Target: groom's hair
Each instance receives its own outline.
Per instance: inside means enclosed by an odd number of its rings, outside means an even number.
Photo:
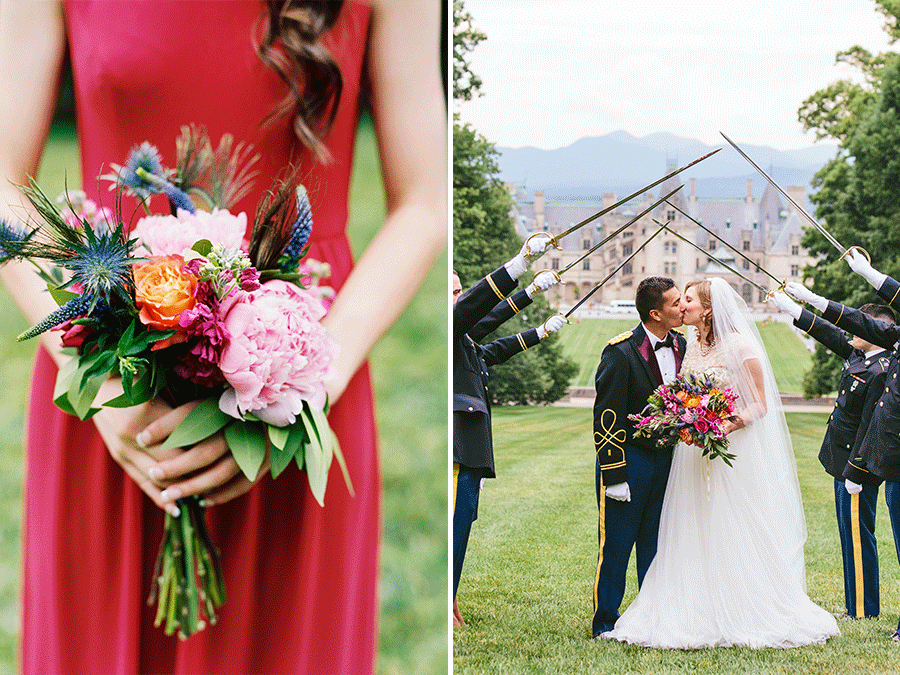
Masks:
[[[654,309],[658,310],[662,309],[662,297],[664,293],[676,285],[672,279],[664,277],[650,277],[641,281],[636,291],[635,302],[636,308],[643,323],[647,321],[651,318],[649,312]]]
[[[864,305],[859,308],[859,311],[868,315],[874,318],[890,324],[896,324],[896,319],[895,314],[891,307],[884,305],[870,303]]]

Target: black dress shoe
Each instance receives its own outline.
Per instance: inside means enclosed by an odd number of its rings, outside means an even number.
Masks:
[[[899,629],[893,633],[890,638],[893,642],[898,643],[900,643],[900,629]]]

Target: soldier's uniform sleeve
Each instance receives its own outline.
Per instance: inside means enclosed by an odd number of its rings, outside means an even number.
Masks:
[[[453,325],[454,341],[458,341],[483,318],[517,286],[517,281],[511,278],[503,265],[474,285],[459,298],[453,307]]]
[[[848,462],[842,473],[844,478],[858,484],[880,484],[882,480],[870,472],[867,467],[867,458],[863,456],[861,452],[865,436],[870,426],[871,418],[883,392],[889,365],[889,360],[881,356],[878,360],[879,371],[873,376],[868,385],[859,424],[854,443]]]
[[[900,283],[889,276],[887,276],[881,287],[877,290],[877,294],[891,306],[895,311],[900,311]]]
[[[596,394],[593,417],[593,436],[597,460],[600,464],[602,483],[607,486],[627,482],[627,474],[624,447],[627,437],[627,398],[630,375],[630,366],[627,356],[621,348],[613,344],[609,344],[604,349],[596,374]]]
[[[873,344],[890,350],[900,337],[900,326],[883,322],[855,309],[833,301],[828,301],[828,306],[823,314],[823,318],[838,327]]]
[[[524,351],[540,342],[536,327],[511,336],[500,338],[484,346],[482,355],[487,366],[502,364],[513,356]]]
[[[800,318],[793,321],[794,325],[808,334],[836,354],[845,360],[849,358],[853,352],[853,348],[849,343],[843,331],[833,324],[817,316],[807,309],[803,308]]]
[[[475,341],[478,342],[510,318],[533,302],[524,288],[523,289],[497,303],[488,315],[482,319],[466,333]]]

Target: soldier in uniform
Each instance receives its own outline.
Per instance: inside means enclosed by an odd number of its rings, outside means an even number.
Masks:
[[[488,367],[501,363],[535,345],[542,339],[565,324],[565,319],[558,315],[551,317],[541,326],[482,345],[477,342],[531,302],[534,293],[545,290],[558,281],[558,277],[549,271],[540,273],[528,287],[511,297],[507,297],[517,284],[516,279],[546,248],[549,238],[532,238],[516,257],[484,278],[463,294],[458,274],[453,273],[453,382],[454,386],[453,405],[454,452],[453,481],[453,563],[454,627],[462,624],[456,597],[472,522],[476,519],[480,486],[483,479],[495,477],[488,385]]]
[[[890,362],[883,389],[869,419],[865,436],[853,452],[844,476],[848,491],[857,489],[860,484],[885,481],[885,499],[890,516],[897,555],[900,561],[900,384],[897,377],[900,370],[900,326],[883,322],[859,311],[821,297],[801,284],[789,283],[786,289],[789,295],[808,303],[823,313],[824,319],[854,335],[890,351]],[[856,250],[847,255],[848,263],[853,270],[865,278],[895,311],[900,309],[900,283],[875,269]],[[890,638],[900,643],[900,624]]]
[[[845,618],[877,617],[880,611],[879,578],[875,517],[880,481],[854,478],[849,487],[845,484],[845,472],[855,475],[855,469],[850,457],[858,455],[873,411],[883,391],[890,362],[884,349],[855,336],[848,343],[842,330],[794,302],[783,293],[776,293],[772,299],[774,305],[794,318],[794,325],[804,331],[845,360],[834,410],[830,417],[818,458],[828,474],[834,478],[835,503],[842,552],[845,598]],[[892,325],[896,321],[892,310],[885,305],[865,304],[858,311]]]
[[[604,349],[597,371],[593,429],[596,458],[595,474],[599,520],[598,526],[599,550],[594,586],[593,637],[599,637],[613,628],[624,593],[626,573],[632,549],[636,548],[638,580],[640,584],[656,552],[660,516],[672,455],[672,448],[658,448],[656,438],[635,438],[633,424],[627,416],[643,411],[653,391],[661,384],[671,382],[678,375],[686,344],[684,338],[672,330],[682,325],[679,292],[672,279],[651,276],[638,285],[635,302],[641,321],[633,330],[613,338]]]

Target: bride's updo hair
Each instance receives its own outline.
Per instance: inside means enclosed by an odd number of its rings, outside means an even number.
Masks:
[[[715,341],[714,330],[712,320],[711,287],[711,282],[707,279],[701,280],[693,280],[686,284],[685,288],[685,292],[691,288],[695,288],[698,299],[703,307],[709,311],[702,319],[708,331],[706,339],[707,346],[711,346]]]
[[[299,140],[322,162],[329,158],[328,152],[321,140],[329,130],[336,116],[343,84],[339,66],[321,43],[321,36],[335,24],[341,9],[342,2],[314,0],[268,0],[261,36],[256,50],[262,61],[276,72],[289,88],[289,93],[263,121],[264,126],[288,114],[293,114],[292,127]]]

